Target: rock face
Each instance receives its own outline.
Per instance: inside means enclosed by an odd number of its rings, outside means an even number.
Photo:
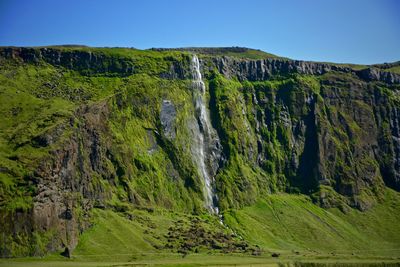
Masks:
[[[321,75],[330,72],[338,72],[355,74],[360,78],[366,81],[381,81],[390,84],[400,84],[400,75],[380,70],[372,67],[361,70],[354,70],[348,67],[337,65],[313,62],[293,60],[274,59],[254,60],[239,60],[228,57],[215,57],[213,60],[213,65],[217,67],[220,73],[229,78],[235,77],[242,81],[244,80],[257,81],[267,80],[277,75],[287,75],[291,73],[296,73],[310,75]]]
[[[176,112],[175,107],[171,101],[169,100],[163,100],[161,109],[160,118],[161,124],[163,128],[164,135],[168,138],[170,139],[174,139],[175,137],[175,126]]]
[[[305,193],[323,207],[338,207],[345,211],[351,208],[367,210],[379,200],[384,186],[400,191],[400,76],[378,65],[359,70],[340,65],[273,58],[254,60],[222,56],[216,52],[194,57],[185,51],[156,50],[132,53],[110,50],[43,48],[0,48],[0,76],[9,82],[1,88],[4,107],[0,112],[7,120],[0,132],[0,137],[8,152],[0,154],[0,173],[7,183],[0,183],[0,204],[0,256],[42,255],[48,251],[65,251],[65,256],[70,256],[77,244],[79,234],[90,226],[89,220],[92,207],[124,212],[127,207],[149,209],[155,206],[186,213],[204,213],[206,200],[213,211],[243,207],[272,192]],[[204,176],[208,176],[210,194],[203,195]],[[23,205],[12,199],[13,193],[29,204]],[[64,89],[77,95],[57,94]],[[13,126],[9,121],[18,121],[26,130],[18,124]],[[38,152],[30,157],[25,151]],[[72,106],[71,113],[64,111]]]
[[[76,70],[85,73],[106,73],[104,72],[114,73],[126,76],[134,73],[134,63],[126,58],[110,57],[101,53],[93,53],[89,51],[62,51],[58,49],[46,48],[37,49],[29,48],[5,48],[1,50],[1,56],[7,58],[21,59],[27,63],[37,63],[43,60],[44,61],[52,65],[61,66],[70,69]]]
[[[286,75],[291,73],[295,73],[311,75],[320,75],[334,71],[346,73],[351,73],[366,81],[381,81],[390,84],[400,84],[400,75],[384,71],[372,66],[368,68],[360,70],[354,70],[349,67],[325,63],[311,62],[295,60],[277,59],[249,60],[241,60],[230,57],[223,57],[215,56],[212,60],[212,67],[217,67],[220,73],[229,78],[235,77],[241,80],[259,81],[268,79],[276,75]],[[124,57],[110,57],[103,53],[87,51],[63,51],[59,49],[47,48],[33,49],[35,48],[1,48],[0,55],[5,58],[20,59],[28,63],[37,63],[42,60],[52,65],[65,67],[66,68],[79,71],[85,74],[107,73],[127,76],[136,73],[134,60]],[[191,76],[189,63],[175,60],[171,58],[170,71],[162,73],[162,78],[175,79],[189,79]]]
[[[104,124],[108,111],[105,102],[95,106],[89,107],[85,106],[76,111],[75,115],[80,121],[71,120],[69,125],[62,125],[37,139],[46,140],[59,141],[59,129],[64,129],[76,126],[75,130],[71,133],[68,139],[61,148],[51,151],[51,156],[40,164],[34,173],[29,177],[36,185],[32,208],[26,212],[17,211],[3,214],[1,225],[4,233],[9,234],[3,236],[1,254],[4,258],[15,253],[4,248],[12,247],[13,235],[18,235],[29,243],[44,242],[46,247],[38,247],[23,253],[34,255],[42,255],[47,251],[56,251],[64,248],[68,253],[67,257],[77,245],[79,234],[90,225],[89,220],[89,212],[94,206],[104,202],[110,193],[96,184],[93,173],[101,173],[110,179],[114,176],[108,171],[106,153],[109,146],[100,139],[100,134],[108,130]],[[38,240],[31,236],[32,232],[39,233],[51,232],[55,233],[48,239]],[[50,145],[50,141],[33,143],[42,147]]]
[[[249,142],[246,159],[255,162],[265,171],[277,175],[278,183],[286,184],[287,190],[299,190],[304,193],[311,194],[324,206],[337,206],[339,199],[326,201],[326,194],[317,195],[320,188],[332,188],[339,198],[343,196],[348,205],[364,210],[372,206],[383,185],[399,190],[397,145],[398,141],[397,100],[384,92],[381,87],[393,86],[393,94],[397,94],[400,82],[399,75],[370,68],[359,71],[346,67],[340,67],[327,64],[297,61],[289,61],[270,59],[254,61],[237,60],[230,58],[214,58],[209,65],[217,67],[218,71],[228,78],[236,78],[240,81],[260,82],[254,84],[244,83],[242,91],[247,98],[243,106],[250,106],[252,110],[242,111],[248,115],[243,119],[242,126],[250,122],[253,130],[239,138],[242,143]],[[288,76],[296,78],[274,86],[273,81]],[[306,75],[316,77],[306,82],[298,75]],[[249,147],[257,147],[256,159]],[[229,112],[235,113],[233,107],[227,107]],[[215,91],[221,90],[217,84]]]

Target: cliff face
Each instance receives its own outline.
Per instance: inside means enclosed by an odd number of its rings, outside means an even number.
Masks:
[[[370,208],[379,196],[382,187],[386,185],[396,190],[400,190],[397,145],[398,134],[397,117],[399,75],[370,67],[360,70],[329,64],[276,59],[254,60],[239,60],[232,58],[218,57],[205,64],[205,70],[217,69],[224,77],[237,79],[238,101],[225,106],[225,110],[219,112],[217,120],[224,120],[225,112],[233,113],[236,106],[238,118],[240,112],[245,114],[242,124],[247,135],[242,133],[239,143],[246,141],[250,143],[243,148],[246,159],[257,165],[267,173],[275,175],[277,184],[284,184],[285,190],[297,190],[310,195],[324,207],[343,205],[343,201],[348,205],[363,210]],[[219,74],[211,74],[210,91],[216,93],[229,84]],[[229,137],[231,130],[221,129]],[[225,145],[229,146],[230,140]]]
[[[241,81],[245,80],[254,81],[261,81],[266,80],[278,75],[286,75],[294,73],[309,75],[322,75],[329,72],[339,72],[352,74],[365,81],[380,81],[389,84],[398,84],[400,81],[400,75],[384,71],[377,68],[371,67],[360,70],[355,70],[349,67],[324,63],[300,61],[296,60],[274,59],[248,60],[238,60],[228,57],[219,57],[213,59],[213,64],[216,66],[220,73],[229,78],[237,77]]]
[[[5,119],[1,124],[1,145],[3,151],[0,156],[1,194],[1,256],[36,255],[64,248],[73,249],[77,244],[79,234],[90,226],[90,212],[93,207],[122,211],[132,207],[149,210],[157,207],[189,213],[206,213],[204,202],[204,184],[197,160],[193,155],[193,141],[196,137],[194,129],[204,134],[199,118],[192,85],[191,54],[185,51],[144,51],[124,49],[24,48],[0,48],[0,60],[2,115]],[[214,147],[206,148],[204,158],[215,160],[206,163],[212,171],[212,190],[216,193],[215,203],[221,211],[250,205],[263,196],[276,192],[302,193],[310,196],[314,202],[324,207],[338,207],[345,212],[353,208],[367,210],[380,200],[385,186],[400,191],[400,116],[399,103],[400,76],[373,66],[359,70],[347,66],[273,58],[263,59],[247,59],[200,53],[200,67],[205,85],[204,97],[211,122],[216,134]]]
[[[330,72],[336,72],[349,73],[357,76],[361,79],[367,81],[380,81],[389,84],[400,84],[400,75],[386,71],[387,65],[377,65],[357,70],[344,66],[325,63],[312,62],[274,58],[254,60],[246,60],[214,55],[211,60],[212,62],[212,67],[216,67],[221,74],[228,78],[236,77],[240,80],[259,81],[270,79],[274,76],[295,73],[309,75],[321,75]],[[38,63],[42,61],[55,66],[59,66],[78,71],[84,74],[108,73],[108,75],[127,76],[146,71],[136,59],[124,56],[126,55],[117,55],[110,56],[104,53],[95,53],[89,50],[63,50],[51,48],[43,48],[39,49],[31,48],[1,48],[1,57],[15,59],[21,59],[25,62],[30,63]],[[161,74],[166,78],[177,79],[190,78],[190,71],[188,62],[177,61],[174,57],[170,57],[170,72]],[[203,50],[193,50],[200,53]],[[239,53],[244,51],[239,49]]]

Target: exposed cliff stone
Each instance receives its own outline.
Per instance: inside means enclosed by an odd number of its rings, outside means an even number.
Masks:
[[[169,70],[165,72],[160,73],[160,77],[163,78],[172,80],[175,79],[189,79],[191,78],[190,65],[190,58],[188,57],[184,57],[184,60],[177,60],[173,58],[167,56],[167,60],[169,60],[170,64]]]
[[[261,60],[250,60],[238,59],[231,57],[220,57],[216,56],[212,58],[213,64],[221,73],[230,78],[235,77],[241,80],[261,81],[270,78],[274,75],[286,75],[290,73],[295,73],[313,75],[320,75],[332,71],[355,74],[366,81],[381,81],[390,84],[400,84],[400,75],[390,72],[383,71],[373,66],[360,70],[355,70],[349,67],[327,63],[323,63],[294,60],[269,58]],[[127,76],[135,73],[135,63],[131,58],[121,57],[112,57],[100,52],[94,52],[83,50],[68,50],[64,51],[60,49],[50,48],[33,48],[11,47],[5,47],[0,49],[0,56],[5,58],[20,59],[28,63],[37,63],[42,60],[52,65],[59,66],[79,71],[85,74],[107,73]],[[161,78],[174,79],[189,79],[191,76],[189,68],[189,57],[184,61],[177,61],[172,58],[169,58],[171,62],[169,71],[160,73]],[[156,51],[164,51],[160,49]]]
[[[228,78],[236,78],[243,82],[241,92],[248,96],[246,102],[252,107],[250,111],[246,111],[247,119],[228,115],[240,111],[240,105],[236,104],[224,107],[228,118],[236,121],[234,127],[226,125],[223,135],[233,130],[240,140],[233,140],[239,153],[252,162],[251,149],[253,145],[252,134],[242,135],[250,120],[257,142],[257,164],[267,173],[276,177],[278,184],[284,184],[289,192],[298,190],[307,194],[313,194],[325,187],[333,188],[339,195],[332,198],[329,190],[323,192],[324,199],[319,201],[325,206],[348,205],[363,210],[369,209],[380,198],[381,188],[385,185],[398,190],[398,150],[398,115],[396,98],[398,81],[393,73],[383,73],[375,69],[366,71],[370,76],[363,76],[358,72],[351,69],[316,63],[283,61],[279,60],[246,61],[229,58],[215,58],[211,66],[217,61],[218,71]],[[290,74],[301,74],[314,75],[313,87]],[[392,94],[382,88],[394,85]],[[217,82],[222,94],[226,85]],[[226,120],[225,115],[220,115],[219,120]],[[224,96],[220,101],[225,101],[230,96]],[[241,147],[242,143],[246,143],[244,151]],[[236,103],[240,102],[240,97],[236,97]],[[255,81],[259,83],[247,83]]]
[[[40,164],[30,180],[34,181],[36,185],[36,191],[33,198],[33,206],[31,210],[12,213],[3,213],[2,216],[6,216],[2,222],[19,222],[14,224],[3,224],[3,235],[2,241],[6,245],[1,248],[11,248],[13,242],[22,242],[12,236],[18,234],[33,244],[41,244],[45,246],[31,251],[23,252],[2,250],[0,255],[5,256],[23,254],[40,255],[48,251],[55,251],[66,248],[70,255],[78,242],[78,235],[90,225],[88,220],[90,211],[95,204],[102,203],[110,197],[110,193],[100,185],[98,178],[110,180],[114,178],[107,165],[108,161],[107,156],[109,144],[100,138],[100,133],[107,132],[106,119],[108,115],[108,110],[106,102],[91,106],[85,106],[78,109],[68,125],[61,125],[39,137],[33,140],[35,146],[48,146],[59,139],[60,132],[67,128],[73,129],[69,137],[56,149],[52,151],[50,156]],[[36,236],[45,235],[44,239],[38,241]]]
[[[27,63],[38,63],[42,61],[55,66],[59,66],[78,71],[84,74],[109,73],[125,76],[133,74],[135,71],[135,65],[133,61],[127,58],[121,57],[112,57],[100,52],[82,51],[76,50],[68,51],[70,50],[64,51],[60,49],[46,48],[18,48],[11,47],[0,49],[0,55],[5,58],[14,59],[21,59]]]
[[[101,51],[81,50],[65,50],[58,48],[36,48],[14,47],[2,47],[0,50],[0,57],[8,59],[21,60],[26,63],[34,63],[45,62],[54,66],[58,66],[77,71],[84,75],[94,75],[98,74],[112,76],[128,76],[136,73],[150,71],[146,66],[141,65],[132,58],[121,55],[107,55]],[[165,56],[165,60],[170,68],[157,74],[162,78],[169,79],[190,79],[191,75],[189,66],[190,58],[184,56],[184,60],[177,60],[175,57]]]
[[[371,67],[365,69],[354,72],[362,79],[363,79],[368,82],[369,81],[380,81],[389,84],[399,84],[400,82],[400,75],[389,72],[382,71],[378,69]]]
[[[175,126],[176,112],[174,104],[169,100],[163,100],[162,103],[160,117],[161,124],[163,128],[163,132],[165,136],[169,139],[174,139],[176,134],[175,133]]]
[[[349,67],[339,65],[324,63],[311,62],[294,60],[278,59],[250,60],[241,60],[230,57],[214,57],[212,60],[214,66],[216,66],[220,73],[229,78],[237,77],[241,81],[245,80],[256,81],[263,81],[277,75],[287,75],[291,73],[295,73],[311,75],[321,75],[333,71],[337,72],[350,73],[354,74],[366,81],[381,81],[390,84],[400,84],[400,75],[389,72],[382,71],[372,67],[361,70],[355,70]]]

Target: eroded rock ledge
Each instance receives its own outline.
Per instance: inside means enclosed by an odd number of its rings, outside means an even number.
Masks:
[[[380,81],[389,84],[400,84],[400,75],[380,70],[372,66],[361,70],[355,70],[349,67],[338,65],[325,63],[311,62],[295,60],[275,59],[253,60],[239,60],[229,57],[219,57],[213,58],[213,62],[220,72],[226,76],[231,78],[236,77],[241,81],[245,80],[256,81],[266,80],[275,75],[285,75],[291,73],[295,73],[311,75],[321,75],[333,71],[354,74],[366,81]]]
[[[211,68],[215,67],[228,78],[236,77],[241,81],[245,80],[256,81],[266,80],[270,78],[274,75],[285,75],[291,73],[295,73],[313,75],[321,75],[333,71],[353,74],[366,81],[378,81],[390,84],[400,84],[400,75],[382,70],[376,67],[381,65],[372,65],[364,69],[356,70],[344,65],[339,65],[331,63],[325,63],[294,60],[269,58],[261,60],[257,60],[237,59],[233,57],[222,56],[222,57],[215,56],[211,58],[212,64]],[[64,67],[82,72],[99,73],[106,73],[117,74],[122,76],[126,76],[136,73],[135,61],[131,58],[110,56],[97,51],[73,50],[65,50],[54,48],[36,48],[14,47],[2,47],[0,50],[0,56],[4,58],[13,59],[22,59],[25,63],[39,62],[42,60],[52,65]],[[160,73],[160,77],[172,79],[190,79],[190,74],[181,63],[172,60],[169,73]]]

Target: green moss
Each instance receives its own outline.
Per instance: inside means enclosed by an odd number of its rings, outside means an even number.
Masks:
[[[258,168],[251,167],[256,160],[257,144],[255,134],[250,126],[252,122],[248,108],[252,108],[248,103],[250,98],[244,94],[250,90],[249,85],[244,88],[239,82],[227,80],[221,76],[216,74],[210,81],[210,95],[213,100],[210,105],[214,115],[213,121],[217,122],[215,126],[221,138],[222,144],[224,148],[224,152],[228,158],[228,162],[216,177],[217,189],[220,196],[220,205],[223,210],[229,207],[237,207],[253,203],[259,194],[272,190],[267,184],[270,178],[266,175]]]
[[[117,160],[124,170],[122,177],[125,185],[137,199],[138,204],[143,202],[152,205],[158,205],[168,208],[191,210],[202,207],[200,199],[193,198],[194,192],[198,192],[197,197],[201,198],[201,190],[196,171],[190,156],[190,151],[186,144],[188,136],[187,124],[191,107],[191,97],[188,91],[188,84],[183,81],[166,82],[165,80],[153,78],[146,75],[134,75],[128,79],[123,93],[112,99],[110,104],[113,111],[110,126],[114,139],[119,147],[115,155],[122,154],[128,155],[124,158],[118,156]],[[178,113],[176,119],[176,140],[170,141],[163,137],[159,119],[162,99],[171,100],[177,108]]]

